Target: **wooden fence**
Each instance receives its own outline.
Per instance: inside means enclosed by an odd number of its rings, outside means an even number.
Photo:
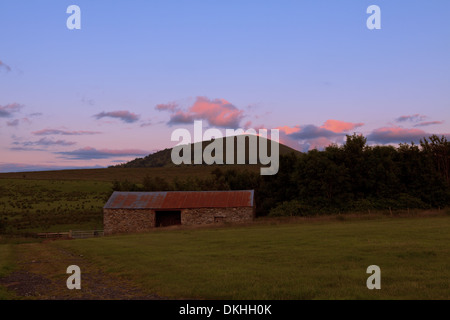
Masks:
[[[104,231],[102,230],[91,230],[89,231],[73,231],[69,232],[69,237],[73,239],[80,239],[96,237],[100,237],[104,236]]]
[[[54,232],[38,233],[37,232],[36,237],[40,238],[57,239],[83,239],[87,238],[100,237],[104,236],[104,231],[102,230],[96,230],[80,231],[76,230],[78,231],[60,232]]]
[[[64,238],[68,239],[69,237],[69,233],[67,232],[55,232],[49,233],[51,232],[48,232],[44,233],[38,233],[37,232],[36,237],[41,238],[47,238],[51,239],[60,238]]]

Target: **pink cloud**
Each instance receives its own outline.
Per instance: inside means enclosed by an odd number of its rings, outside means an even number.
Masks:
[[[228,128],[235,128],[239,127],[241,121],[244,117],[244,111],[239,109],[225,99],[217,99],[211,100],[206,97],[198,97],[194,103],[187,111],[179,110],[176,104],[166,104],[156,106],[157,110],[165,110],[171,112],[172,114],[170,118],[169,124],[179,124],[190,123],[196,120],[207,120],[210,125],[213,126]]]
[[[363,123],[359,123],[345,122],[343,121],[330,119],[326,121],[323,125],[319,127],[312,125],[307,125],[303,126],[297,125],[293,127],[287,126],[283,126],[276,128],[288,135],[292,135],[305,136],[306,132],[311,132],[318,137],[322,136],[327,137],[332,136],[335,134],[341,134],[362,126],[365,124]]]
[[[280,131],[280,140],[282,143],[299,150],[304,151],[315,149],[322,149],[334,143],[342,143],[344,140],[346,132],[362,126],[365,124],[363,123],[358,123],[346,122],[338,120],[328,119],[322,126],[308,125],[283,126],[277,127]]]
[[[421,139],[430,135],[424,131],[419,129],[407,129],[399,127],[384,127],[375,130],[367,136],[368,141],[385,144],[392,143],[407,143],[414,142],[418,143]]]
[[[284,126],[275,128],[278,129],[282,132],[288,135],[294,133],[298,132],[302,129],[298,125],[294,127]]]
[[[330,119],[331,120],[328,120],[323,124],[321,128],[324,128],[333,132],[338,133],[347,132],[356,128],[360,127],[364,125],[364,123],[353,123]]]
[[[239,123],[243,116],[243,112],[227,101],[223,99],[219,99],[211,100],[205,97],[198,97],[196,101],[189,111],[200,118],[205,119],[212,125],[223,127],[238,127]]]

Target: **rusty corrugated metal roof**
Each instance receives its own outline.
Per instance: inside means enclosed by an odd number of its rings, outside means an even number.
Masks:
[[[253,207],[254,190],[242,190],[240,191],[178,191],[156,192],[121,192],[115,191],[104,206],[105,209],[171,209],[194,208],[213,208],[236,207]]]

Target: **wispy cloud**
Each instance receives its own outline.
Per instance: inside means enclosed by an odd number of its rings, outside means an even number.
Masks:
[[[82,131],[84,130],[76,131],[72,131],[57,129],[43,129],[41,130],[32,132],[32,134],[40,136],[47,135],[92,135],[99,134],[102,132],[94,131]]]
[[[180,109],[177,103],[173,102],[172,103],[162,104],[158,104],[155,108],[156,110],[161,111],[167,111],[174,112]]]
[[[427,116],[419,114],[415,114],[411,115],[407,115],[401,116],[394,120],[397,122],[416,122],[425,120],[427,117]]]
[[[150,121],[142,123],[141,122],[140,127],[147,127],[152,125],[152,122]]]
[[[44,115],[42,114],[44,113],[37,112],[36,113],[32,113],[28,115],[31,117],[36,117]]]
[[[431,135],[420,129],[409,129],[398,127],[384,127],[375,130],[370,133],[367,137],[368,141],[382,144],[397,143],[409,143],[413,142],[418,143],[422,139]]]
[[[11,103],[13,104],[8,104],[4,106],[0,105],[0,117],[7,118],[7,117],[11,117],[14,113],[19,112],[22,107],[24,106],[17,103]]]
[[[69,141],[63,140],[54,140],[46,138],[42,138],[36,141],[31,141],[19,142],[17,141],[12,143],[15,145],[20,145],[24,147],[39,146],[70,146],[76,144],[76,142]]]
[[[55,154],[61,155],[61,158],[76,160],[106,159],[110,158],[119,157],[140,157],[148,155],[150,152],[142,150],[136,149],[110,150],[112,149],[98,149],[90,147],[86,147],[80,149],[64,152],[55,152]]]
[[[4,63],[0,60],[0,71],[2,70],[6,70],[6,72],[10,72],[11,71],[11,67],[8,65]]]
[[[67,166],[61,165],[39,165],[41,164],[36,165],[28,164],[6,163],[0,163],[0,172],[4,173],[11,172],[21,172],[44,171],[62,170],[79,169],[85,169],[104,168],[98,165],[94,166],[71,166],[65,165]]]
[[[177,104],[173,103],[156,105],[156,109],[160,111],[167,111],[171,113],[170,119],[168,123],[170,125],[183,124],[187,124],[191,123],[195,120],[205,120],[212,126],[227,128],[238,128],[242,119],[244,118],[244,111],[239,109],[228,101],[223,99],[217,99],[211,100],[206,97],[197,97],[194,103],[187,111],[181,110]]]
[[[82,97],[81,102],[84,104],[91,106],[95,105],[95,101],[94,99],[90,99],[88,98]]]
[[[16,120],[8,121],[6,122],[7,126],[13,127],[17,127],[19,123],[19,119],[14,119]]]
[[[30,125],[32,122],[29,118],[25,117],[20,119],[22,121],[20,122],[26,123]]]
[[[6,122],[7,126],[14,127],[18,127],[20,123],[24,123],[29,125],[33,123],[32,122],[29,118],[25,117],[24,118],[11,120]]]
[[[106,117],[115,118],[119,119],[124,122],[129,123],[133,123],[139,120],[140,116],[125,110],[120,110],[122,111],[102,112],[95,115],[94,116],[95,118],[100,119]]]
[[[443,124],[445,122],[443,121],[428,121],[426,122],[421,122],[414,125],[414,127],[421,127],[435,125]]]
[[[45,149],[40,149],[32,147],[26,147],[20,146],[18,147],[10,147],[9,150],[14,151],[41,151],[46,152],[49,150]]]

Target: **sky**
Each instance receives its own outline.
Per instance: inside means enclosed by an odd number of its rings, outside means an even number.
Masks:
[[[346,134],[363,134],[371,145],[382,145],[417,142],[423,137],[433,134],[450,136],[450,1],[320,0],[315,1],[297,0],[189,0],[106,1],[58,0],[1,0],[0,8],[0,172],[100,167],[122,163],[175,145],[170,136],[177,127],[193,131],[194,120],[202,120],[204,128],[280,129],[280,141],[300,151],[323,148],[332,143],[343,144]],[[366,23],[371,14],[366,11],[371,4],[380,7],[381,29],[370,30]],[[81,29],[69,29],[66,22],[73,12],[66,12],[69,5],[77,5],[81,11]]]

